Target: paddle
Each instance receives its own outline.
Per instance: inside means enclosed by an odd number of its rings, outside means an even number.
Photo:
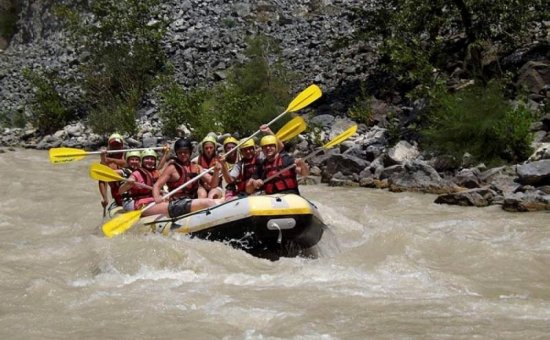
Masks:
[[[113,169],[108,166],[98,163],[93,163],[89,168],[89,175],[92,179],[107,182],[124,181],[126,182],[130,180],[123,177],[119,174]],[[140,187],[152,190],[152,187],[141,183],[134,183]]]
[[[275,135],[278,139],[284,142],[290,140],[302,132],[307,128],[307,124],[303,118],[299,116],[297,116],[291,120],[284,125]]]
[[[75,148],[69,148],[64,147],[60,148],[53,148],[49,149],[49,159],[52,164],[57,164],[66,163],[74,161],[80,160],[89,155],[97,154],[101,154],[103,151],[87,151]],[[115,153],[119,153],[131,151],[141,151],[149,149],[157,150],[161,150],[165,147],[156,147],[152,148],[140,148],[132,149],[110,150],[106,150],[107,154]]]
[[[327,143],[320,148],[309,155],[303,158],[303,162],[304,161],[314,156],[323,150],[327,150],[339,144],[350,137],[355,134],[357,129],[357,125],[353,125],[353,126],[349,128],[345,131],[340,134]],[[266,183],[277,177],[282,173],[296,166],[296,164],[292,164],[279,171],[262,181]]]
[[[109,238],[120,234],[131,228],[140,218],[143,212],[155,205],[157,202],[151,202],[150,204],[140,210],[131,211],[118,216],[109,221],[102,226],[103,233]],[[303,91],[288,105],[287,109],[267,124],[268,126],[272,124],[278,119],[288,112],[293,112],[302,109],[320,97],[322,93],[319,87],[315,85],[311,85]],[[183,188],[203,177],[205,174],[214,169],[212,166],[211,168],[204,170],[198,175],[173,190],[162,197],[163,200],[170,197]],[[234,148],[229,151],[226,156],[235,151],[243,144],[262,131],[258,130],[254,134],[243,140]]]
[[[301,92],[298,96],[294,98],[288,106],[285,111],[280,114],[268,123],[265,125],[269,126],[272,124],[284,115],[289,112],[294,112],[299,110],[307,106],[322,96],[322,92],[318,86],[313,84]],[[258,129],[255,133],[240,142],[235,149],[246,142],[254,137],[262,131]]]

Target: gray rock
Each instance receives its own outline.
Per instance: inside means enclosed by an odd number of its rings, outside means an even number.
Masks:
[[[523,184],[538,185],[542,185],[550,183],[550,159],[546,159],[519,165],[517,166],[518,181]]]
[[[440,204],[445,204],[465,206],[470,206],[483,207],[491,205],[497,195],[496,192],[488,188],[478,188],[469,190],[453,193],[446,194],[438,196],[434,202]]]
[[[313,126],[326,127],[330,126],[330,125],[335,119],[336,118],[332,115],[327,114],[323,114],[321,115],[315,116],[309,120],[309,124]]]
[[[416,145],[412,145],[406,141],[399,141],[396,145],[388,150],[387,157],[388,162],[386,163],[387,165],[400,164],[416,159],[420,154]]]
[[[457,191],[458,188],[451,182],[441,178],[435,169],[428,165],[426,162],[415,160],[415,161],[402,165],[402,171],[397,171],[389,175],[388,176],[389,189],[394,192],[411,191],[439,194],[449,193]]]
[[[479,188],[481,185],[479,177],[480,172],[477,169],[474,168],[470,169],[463,169],[453,178],[453,182],[459,186],[471,189],[474,188]]]
[[[505,196],[503,204],[503,209],[507,211],[516,212],[524,212],[546,210],[550,210],[550,195],[543,193],[539,191],[530,191],[532,192],[510,194]]]
[[[359,158],[348,155],[338,154],[333,154],[327,159],[327,163],[325,171],[323,173],[323,180],[325,181],[333,177],[337,172],[341,172],[344,175],[350,175],[356,173],[360,173],[368,164],[368,162]]]

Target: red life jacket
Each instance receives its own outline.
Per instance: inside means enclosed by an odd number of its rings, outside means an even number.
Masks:
[[[111,195],[116,204],[116,205],[121,206],[123,205],[123,200],[126,196],[119,193],[119,187],[121,186],[121,182],[108,182],[109,188],[110,186]],[[117,166],[117,170],[122,170],[123,172],[122,177],[126,177],[125,178],[129,177],[129,173],[131,173],[128,168],[121,168]]]
[[[122,206],[123,202],[122,201],[122,196],[119,192],[120,182],[108,182],[108,183],[110,187],[111,195],[117,206]]]
[[[139,181],[141,183],[152,187],[159,177],[159,174],[157,170],[153,170],[152,172],[142,168],[139,168],[133,172],[134,176],[137,180],[140,176],[142,180],[143,178],[143,182]],[[141,187],[134,185],[129,191],[130,197],[135,201],[148,197],[152,197],[152,191],[149,189]],[[139,177],[135,174],[138,173]]]
[[[267,194],[271,194],[289,190],[293,190],[298,191],[298,187],[297,176],[296,172],[295,167],[287,170],[278,175],[277,177],[264,184],[264,190]],[[263,174],[262,178],[265,179],[273,175],[284,168],[283,159],[279,153],[273,160],[269,161],[266,159],[263,165]]]
[[[257,172],[258,164],[256,157],[255,156],[248,160],[243,159],[241,162],[241,170],[238,177],[235,181],[238,193],[246,192],[246,184],[249,179],[253,177],[253,175]]]
[[[183,165],[179,160],[175,159],[173,163],[179,175],[179,179],[174,182],[168,182],[166,183],[170,192],[174,190],[180,186],[198,175],[197,169],[191,163],[187,165]],[[181,189],[171,197],[173,199],[185,197],[188,198],[196,198],[199,185],[198,181],[194,181],[193,183]]]

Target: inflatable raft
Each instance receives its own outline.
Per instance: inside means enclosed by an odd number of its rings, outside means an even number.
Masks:
[[[316,245],[320,240],[326,227],[317,208],[314,204],[300,196],[292,194],[278,194],[274,195],[251,196],[232,200],[215,207],[199,211],[168,221],[157,221],[153,228],[155,232],[166,234],[175,233],[183,233],[203,239],[223,242],[237,248],[242,249],[255,256],[272,259],[278,259],[279,257],[316,256]]]

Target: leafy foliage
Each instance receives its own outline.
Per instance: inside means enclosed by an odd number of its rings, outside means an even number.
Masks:
[[[438,0],[374,0],[367,10],[357,12],[360,24],[358,39],[375,39],[380,42],[381,62],[385,70],[391,74],[405,90],[409,90],[419,84],[429,85],[433,79],[433,73],[451,66],[450,73],[456,65],[448,65],[449,60],[465,60],[464,68],[471,76],[486,80],[489,72],[488,65],[500,55],[524,43],[533,25],[540,24],[550,16],[549,7],[544,0],[454,0],[450,1]]]
[[[58,14],[65,19],[76,46],[82,46],[81,53],[88,56],[81,68],[83,75],[82,85],[84,92],[83,102],[89,112],[91,125],[98,129],[96,132],[117,131],[132,133],[136,123],[130,124],[130,115],[134,120],[141,98],[152,88],[156,76],[163,70],[166,59],[161,42],[167,24],[159,19],[158,10],[159,0],[97,0],[92,2],[88,10],[92,18],[82,17],[79,13],[66,7],[58,7]]]
[[[437,94],[427,115],[429,125],[422,130],[422,141],[426,149],[442,154],[451,155],[459,160],[466,151],[472,154],[477,160],[492,163],[506,161],[516,162],[524,160],[529,156],[531,137],[529,127],[533,120],[533,114],[524,106],[513,107],[506,101],[501,83],[495,82],[490,82],[487,87],[476,85],[454,94],[450,94],[443,90]]]
[[[368,95],[364,87],[362,87],[360,95],[355,98],[355,102],[349,110],[348,115],[353,120],[358,123],[363,123],[368,125],[372,125],[371,119],[372,115],[372,106],[371,108],[372,101],[372,97]]]
[[[203,135],[203,131],[208,129],[207,125],[213,124],[211,117],[204,114],[203,103],[208,96],[208,91],[201,89],[197,89],[185,91],[178,85],[172,82],[166,85],[159,94],[161,100],[160,107],[160,113],[163,123],[164,133],[170,136],[178,136],[178,127],[182,124],[195,127],[199,135]]]
[[[24,68],[23,73],[24,77],[29,81],[34,90],[34,96],[31,100],[31,114],[30,121],[41,133],[52,133],[62,128],[72,120],[76,118],[68,103],[62,97],[56,88],[62,84],[56,83],[59,79],[54,72],[45,72],[41,73],[36,71],[32,71]]]
[[[279,60],[277,43],[265,37],[261,36],[249,39],[246,54],[248,61],[231,70],[227,82],[221,83],[210,89],[192,89],[186,91],[176,84],[172,83],[165,85],[159,93],[161,100],[161,116],[163,120],[165,133],[172,136],[176,134],[176,128],[181,124],[185,124],[193,128],[193,133],[198,140],[211,131],[220,133],[227,132],[244,136],[252,133],[257,130],[260,125],[269,121],[278,113],[283,112],[285,103],[289,100],[288,74]],[[271,128],[276,129],[281,123]]]
[[[109,99],[109,106],[99,106],[90,113],[89,120],[90,126],[96,133],[103,134],[109,134],[115,131],[121,131],[131,133],[136,133],[137,127],[135,116],[136,109],[139,105],[140,98],[140,94],[136,89],[121,96]]]

